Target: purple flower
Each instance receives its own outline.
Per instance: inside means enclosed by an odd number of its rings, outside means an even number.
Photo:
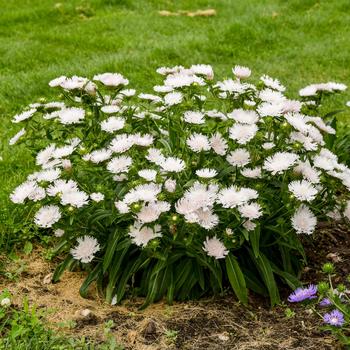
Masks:
[[[302,287],[298,288],[288,297],[288,301],[291,302],[300,302],[305,300],[310,299],[316,298],[317,288],[317,286],[311,284],[307,287]]]
[[[323,321],[328,324],[333,326],[340,327],[344,324],[345,320],[344,319],[344,315],[338,310],[334,310],[329,313],[326,313],[323,318]]]
[[[328,299],[330,298],[324,298],[320,301],[319,305],[322,307],[324,307],[332,305],[332,302]]]

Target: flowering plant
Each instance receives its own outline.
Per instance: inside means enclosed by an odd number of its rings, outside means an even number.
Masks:
[[[80,291],[84,297],[90,284],[95,281],[108,302],[120,302],[127,290],[146,296],[145,305],[166,296],[168,301],[198,297],[207,293],[218,293],[229,283],[241,302],[246,303],[248,299],[247,289],[269,296],[273,305],[279,300],[276,277],[294,288],[299,285],[297,276],[304,253],[298,234],[313,234],[318,218],[350,217],[350,205],[347,201],[350,184],[350,169],[339,163],[336,155],[328,150],[336,130],[317,115],[322,96],[347,89],[345,85],[336,83],[318,84],[301,90],[302,101],[288,99],[284,94],[285,88],[278,80],[263,75],[257,85],[247,82],[251,72],[247,67],[235,66],[232,78],[215,82],[212,66],[195,64],[189,69],[179,66],[171,68],[162,67],[156,71],[165,77],[163,85],[154,86],[155,94],[141,93],[125,88],[129,81],[117,73],[96,74],[92,79],[62,76],[49,82],[50,86],[59,89],[66,102],[35,103],[13,118],[13,122],[26,124],[9,142],[13,144],[24,139],[27,147],[34,151],[38,170],[14,190],[11,196],[12,201],[19,204],[34,202],[34,221],[39,227],[51,230],[60,240],[56,253],[69,252],[66,259],[59,265],[54,276],[56,281],[65,268],[80,265],[93,267]]]
[[[322,271],[328,277],[323,281],[319,282],[318,285],[311,285],[307,287],[301,287],[297,289],[289,296],[288,301],[293,303],[298,302],[302,302],[310,307],[310,308],[314,314],[320,317],[324,324],[323,329],[331,332],[345,345],[349,346],[350,344],[349,330],[350,310],[350,300],[349,296],[350,292],[344,284],[339,283],[335,286],[332,280],[336,277],[334,265],[330,263],[323,264]],[[349,277],[347,282],[350,282],[350,275]]]

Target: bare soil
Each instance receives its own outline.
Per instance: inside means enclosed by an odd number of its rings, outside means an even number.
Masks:
[[[142,303],[142,299],[126,300],[122,305],[114,306],[107,305],[98,295],[97,291],[92,289],[88,300],[79,296],[79,288],[86,275],[82,272],[65,272],[58,284],[50,284],[50,277],[56,265],[42,259],[42,251],[38,248],[29,256],[21,257],[27,266],[17,279],[12,281],[0,275],[0,290],[7,289],[13,294],[15,304],[20,305],[25,297],[33,304],[46,311],[46,317],[53,328],[58,328],[75,337],[85,336],[99,342],[104,340],[103,330],[105,322],[114,320],[112,331],[118,342],[129,350],[193,349],[222,350],[269,350],[296,349],[326,350],[342,349],[340,345],[328,334],[319,330],[320,321],[305,308],[292,305],[292,309],[297,312],[294,317],[286,317],[285,312],[286,306],[281,306],[271,309],[265,299],[250,295],[250,307],[243,307],[230,295],[223,297],[183,303],[175,303],[172,307],[162,302],[150,306],[145,310],[139,312],[138,308]],[[325,226],[311,241],[305,242],[310,260],[303,276],[304,281],[316,282],[320,278],[319,269],[325,261],[334,261],[341,279],[350,274],[350,235],[346,228],[337,226]],[[18,267],[15,262],[7,266],[8,271],[15,271]],[[87,309],[91,312],[86,316],[82,315],[83,310]]]

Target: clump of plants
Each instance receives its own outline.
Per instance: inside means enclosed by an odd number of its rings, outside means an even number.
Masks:
[[[119,73],[98,74],[91,78],[60,76],[48,84],[57,90],[64,101],[34,103],[13,118],[13,122],[23,124],[23,128],[10,140],[10,144],[21,142],[34,153],[37,170],[13,191],[10,200],[26,208],[31,205],[30,212],[36,225],[53,233],[60,240],[55,253],[67,256],[53,275],[56,282],[65,268],[83,267],[90,271],[80,291],[85,297],[89,286],[94,281],[108,302],[120,302],[126,293],[146,296],[145,305],[166,296],[168,302],[220,293],[229,285],[242,303],[248,303],[248,289],[270,297],[272,305],[280,300],[276,281],[281,280],[294,289],[299,285],[298,274],[305,256],[299,235],[312,235],[319,220],[350,218],[349,188],[350,184],[350,169],[339,162],[337,156],[330,150],[336,131],[327,121],[333,114],[321,118],[318,109],[326,96],[346,89],[345,85],[337,83],[315,84],[300,90],[301,100],[290,100],[284,95],[285,88],[279,81],[264,75],[255,86],[249,80],[250,68],[234,66],[232,78],[215,82],[212,66],[195,64],[188,69],[180,66],[156,70],[164,77],[163,84],[154,86],[154,93],[139,93],[126,87],[130,82]]]
[[[350,346],[350,331],[349,327],[350,315],[350,299],[349,297],[350,291],[346,285],[342,283],[334,284],[333,280],[337,277],[334,265],[330,263],[323,264],[322,271],[327,277],[316,285],[312,284],[306,287],[299,287],[289,296],[288,301],[292,303],[302,303],[307,307],[313,311],[313,313],[321,319],[323,324],[322,329],[330,332],[336,337],[346,346]],[[347,285],[350,281],[350,275],[347,279]]]

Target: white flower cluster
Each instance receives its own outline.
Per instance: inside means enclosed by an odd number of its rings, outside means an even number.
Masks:
[[[339,162],[337,156],[326,148],[325,135],[334,135],[336,131],[320,117],[307,114],[303,111],[311,106],[312,97],[319,97],[322,92],[335,92],[345,90],[346,86],[338,83],[314,84],[300,90],[300,96],[307,97],[307,101],[290,100],[284,95],[285,87],[277,80],[265,75],[261,77],[259,87],[247,82],[252,72],[248,67],[234,66],[232,78],[214,83],[214,70],[208,65],[194,65],[188,69],[181,66],[160,68],[156,71],[164,77],[163,85],[154,86],[155,94],[141,93],[135,96],[135,90],[121,90],[130,82],[117,72],[95,75],[92,81],[86,78],[60,76],[48,84],[72,94],[75,104],[67,106],[62,103],[34,104],[27,110],[13,118],[14,123],[22,122],[41,114],[45,123],[55,120],[60,127],[79,128],[81,136],[48,145],[37,154],[36,163],[41,169],[16,188],[11,195],[13,203],[24,203],[28,200],[45,202],[34,218],[35,224],[45,228],[55,227],[57,237],[66,233],[55,225],[66,213],[65,206],[74,210],[97,205],[108,200],[114,204],[119,216],[125,216],[130,223],[127,233],[133,243],[145,248],[151,240],[171,234],[182,225],[181,232],[196,231],[205,253],[217,259],[224,258],[229,252],[224,243],[235,231],[254,230],[262,216],[273,216],[273,205],[290,205],[288,211],[290,225],[297,233],[312,234],[317,224],[316,215],[323,215],[318,204],[317,214],[313,210],[313,204],[318,201],[328,211],[342,207],[344,215],[350,219],[350,202],[343,199],[350,186],[350,168]],[[113,180],[124,188],[114,193],[112,188],[97,193],[89,176],[82,191],[79,180],[68,178],[73,166],[101,171],[101,184]],[[98,241],[87,233],[71,251],[74,258],[88,263],[99,249]],[[330,179],[345,188],[340,199],[335,197],[335,192],[327,191]],[[13,145],[28,132],[24,127],[9,141]],[[217,110],[210,101],[217,100]]]

